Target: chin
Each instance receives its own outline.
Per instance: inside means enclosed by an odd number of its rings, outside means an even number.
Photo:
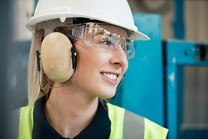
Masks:
[[[107,92],[101,94],[103,95],[99,97],[106,99],[109,99],[113,97],[115,95],[116,91],[110,91],[112,92]]]

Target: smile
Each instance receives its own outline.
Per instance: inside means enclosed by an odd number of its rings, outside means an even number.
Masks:
[[[118,76],[117,74],[109,73],[100,72],[102,73],[100,74],[110,79],[111,80],[117,80]]]

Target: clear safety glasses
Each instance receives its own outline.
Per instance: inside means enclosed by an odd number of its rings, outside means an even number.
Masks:
[[[80,24],[74,25],[75,24],[69,25],[67,25],[59,27],[56,28],[55,31],[59,31],[63,33],[69,37],[72,37],[76,39],[80,39],[88,46],[93,46],[110,49],[115,49],[119,46],[123,49],[126,54],[127,58],[128,59],[132,59],[134,56],[135,50],[133,42],[135,41],[127,39],[124,37],[114,33],[112,33],[100,26],[104,25],[108,25],[107,24],[99,23],[90,23],[92,22],[89,23]]]

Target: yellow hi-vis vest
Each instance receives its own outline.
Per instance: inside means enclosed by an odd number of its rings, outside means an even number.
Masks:
[[[168,130],[156,124],[145,118],[141,117],[126,110],[117,106],[107,103],[108,113],[109,118],[111,122],[111,128],[110,139],[165,139],[167,135]],[[33,115],[34,105],[31,105],[20,108],[16,113],[15,116],[16,121],[13,119],[14,124],[16,122],[18,126],[17,128],[12,131],[14,135],[11,135],[14,137],[20,139],[32,139],[33,119]],[[16,126],[14,125],[13,129]]]

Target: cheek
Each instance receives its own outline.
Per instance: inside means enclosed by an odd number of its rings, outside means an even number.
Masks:
[[[104,52],[104,49],[99,48],[95,47],[85,46],[78,46],[77,51],[77,65],[80,65],[78,66],[83,68],[87,67],[91,68],[94,67],[98,67],[107,61],[107,57],[106,54],[108,53]]]
[[[74,72],[78,75],[77,76],[81,77],[85,78],[83,77],[89,78],[90,76],[94,76],[98,71],[99,73],[99,68],[101,67],[103,62],[101,61],[104,61],[104,56],[101,55],[103,54],[98,54],[100,53],[94,50],[96,49],[92,47],[80,46],[81,47],[86,47],[84,48],[79,48],[78,46],[77,51],[77,63],[76,72]]]

